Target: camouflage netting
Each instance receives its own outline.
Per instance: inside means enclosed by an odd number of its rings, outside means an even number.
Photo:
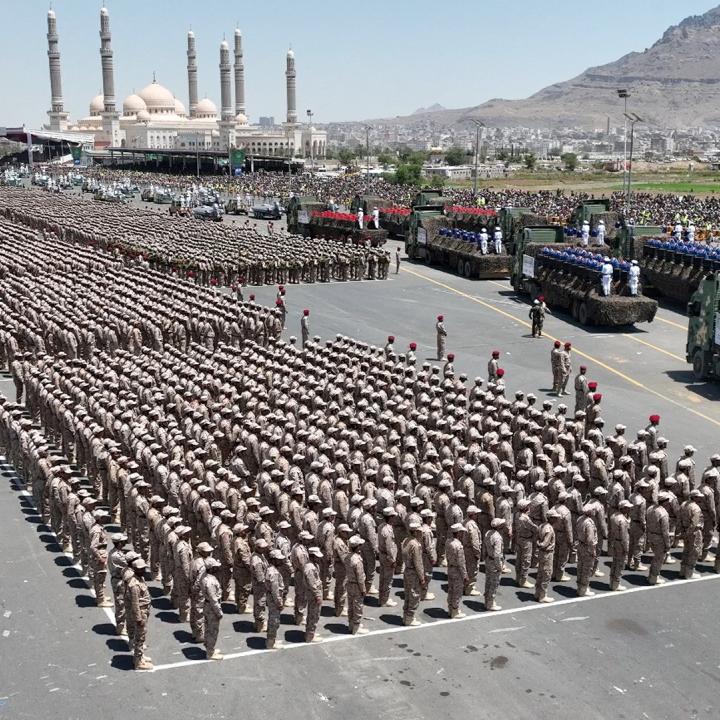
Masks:
[[[427,239],[428,243],[434,243],[438,237],[439,231],[441,227],[449,227],[449,222],[446,216],[439,215],[432,217],[424,217],[422,220],[422,224],[427,232]]]
[[[657,301],[643,296],[632,297],[626,294],[626,289],[622,283],[614,283],[612,295],[605,297],[600,294],[600,278],[599,274],[581,270],[577,273],[564,269],[540,267],[536,272],[536,278],[539,282],[545,301],[550,308],[556,307],[570,312],[577,319],[581,319],[581,304],[585,304],[588,323],[603,326],[617,326],[652,321],[657,310]]]
[[[410,215],[389,214],[380,213],[380,220],[381,228],[387,230],[390,235],[401,236],[407,235]]]
[[[702,279],[707,272],[704,268],[680,264],[667,260],[652,259],[642,266],[643,282],[657,289],[662,295],[678,302],[687,303],[692,295],[697,289]]]
[[[509,255],[482,254],[477,244],[450,237],[437,236],[428,249],[431,261],[448,266],[459,274],[469,277],[489,278],[494,277],[509,277],[512,259]]]

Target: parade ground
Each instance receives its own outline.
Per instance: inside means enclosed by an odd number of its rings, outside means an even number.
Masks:
[[[531,591],[516,588],[512,575],[504,575],[498,595],[501,612],[485,612],[480,598],[463,598],[464,619],[447,620],[444,568],[435,570],[432,590],[437,598],[420,603],[420,627],[402,627],[399,609],[378,608],[374,596],[365,601],[367,636],[348,635],[346,618],[336,618],[326,602],[319,628],[322,641],[306,645],[287,608],[278,638],[286,647],[266,652],[263,637],[253,631],[251,614],[239,615],[227,604],[218,643],[226,659],[206,662],[202,647],[191,643],[188,630],[154,582],[147,644],[155,669],[148,673],[135,673],[125,640],[114,636],[112,610],[97,608],[87,583],[40,518],[11,466],[0,464],[0,559],[3,565],[0,598],[0,719],[29,720],[45,717],[85,720],[89,709],[110,720],[137,714],[146,719],[177,717],[203,719],[283,717],[416,720],[442,718],[644,718],[648,720],[716,717],[720,669],[715,608],[720,597],[720,577],[711,572],[714,555],[698,566],[699,580],[677,580],[679,563],[665,568],[666,585],[648,586],[646,573],[624,573],[625,592],[607,592],[607,557],[600,562],[606,574],[590,583],[595,596],[576,597],[574,580],[549,585],[555,604],[534,603]],[[694,382],[684,355],[686,319],[681,307],[661,306],[653,324],[615,330],[583,328],[564,315],[548,314],[543,339],[531,338],[527,303],[513,294],[507,281],[470,281],[435,269],[403,261],[400,273],[385,281],[289,286],[286,298],[288,312],[285,336],[299,335],[302,309],[309,308],[311,332],[327,340],[344,334],[382,346],[392,333],[398,353],[416,341],[418,363],[435,361],[435,316],[444,314],[448,352],[455,352],[455,372],[484,377],[491,350],[499,349],[509,397],[518,389],[537,394],[539,406],[551,390],[550,351],[554,338],[573,343],[573,374],[582,363],[602,394],[606,433],[619,421],[627,425],[630,440],[652,414],[659,414],[672,466],[686,444],[695,445],[700,471],[720,438],[720,385]],[[276,287],[248,288],[259,304],[273,306]],[[13,383],[3,375],[0,391],[11,398]],[[392,593],[401,604],[400,579]],[[573,396],[562,399],[573,410]]]

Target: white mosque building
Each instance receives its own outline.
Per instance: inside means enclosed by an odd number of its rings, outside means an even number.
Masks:
[[[109,12],[103,7],[100,13],[100,27],[103,92],[91,100],[87,117],[72,122],[65,112],[62,95],[61,68],[56,13],[50,9],[47,18],[51,97],[48,130],[66,135],[94,136],[94,149],[114,147],[145,149],[213,150],[227,152],[234,148],[243,149],[250,155],[288,157],[325,158],[327,133],[298,122],[296,99],[296,74],[294,52],[289,50],[286,57],[287,118],[281,126],[268,128],[250,124],[246,114],[242,36],[238,28],[234,34],[234,104],[231,76],[230,47],[224,39],[220,45],[221,110],[208,98],[198,100],[196,43],[194,32],[187,33],[188,110],[173,92],[155,80],[140,90],[123,99],[121,114],[116,107]]]

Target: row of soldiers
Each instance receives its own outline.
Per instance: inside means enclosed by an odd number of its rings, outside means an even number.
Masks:
[[[548,601],[548,582],[568,582],[567,564],[577,561],[578,592],[587,594],[607,543],[612,558],[611,585],[617,590],[626,565],[636,570],[645,550],[651,549],[656,579],[674,544],[683,545],[682,574],[689,578],[715,538],[719,455],[696,481],[691,451],[670,474],[666,441],[658,435],[659,417],[635,442],[624,441],[624,427],[608,438],[602,432],[595,398],[592,424],[583,409],[568,417],[567,409],[519,392],[508,399],[498,357],[490,359],[488,382],[455,374],[451,356],[443,367],[417,364],[413,349],[399,356],[391,342],[382,349],[343,335],[326,342],[307,338],[302,349],[276,338],[247,335],[184,339],[171,332],[156,346],[152,335],[118,335],[118,348],[95,347],[84,357],[36,352],[28,335],[13,333],[21,357],[22,407],[2,402],[2,441],[67,551],[73,552],[92,577],[99,603],[106,602],[95,549],[107,526],[119,526],[118,547],[140,585],[117,585],[114,606],[128,599],[124,630],[132,634],[137,667],[146,667],[145,634],[128,623],[148,624],[142,575],[158,581],[213,658],[223,602],[233,600],[238,611],[247,612],[251,597],[256,630],[267,632],[270,647],[277,636],[281,607],[292,601],[294,621],[305,625],[307,640],[315,640],[321,603],[331,600],[338,616],[347,611],[350,632],[361,633],[364,598],[376,594],[381,605],[393,607],[392,580],[401,574],[405,590],[403,622],[413,626],[421,600],[434,600],[430,581],[444,570],[448,579],[448,612],[460,616],[462,597],[483,592],[486,609],[497,609],[497,586],[513,555],[516,583],[527,588],[534,565],[536,600]],[[252,313],[268,312],[180,281],[167,301],[177,318],[192,318],[196,304],[202,307],[210,327],[218,329],[231,301],[240,327]],[[111,258],[105,284],[89,285],[81,248],[64,248],[86,303],[60,302],[51,311],[61,324],[115,296],[125,276],[114,276]],[[20,328],[31,311],[35,327],[44,327],[51,303],[34,305],[32,293],[63,275],[54,269],[25,295],[8,274],[1,280],[6,318]],[[166,306],[154,283],[162,276],[140,266],[131,270],[137,299],[131,306],[140,326],[154,327]],[[29,249],[42,256],[44,245],[36,237]]]
[[[0,215],[12,221],[88,247],[97,247],[130,261],[145,262],[158,271],[192,280],[201,286],[231,285],[240,281],[260,285],[265,284],[340,280],[385,279],[389,265],[387,254],[378,249],[360,247],[322,238],[306,238],[281,231],[268,236],[251,227],[225,226],[215,223],[200,223],[188,218],[172,217],[120,204],[95,203],[77,195],[51,195],[38,191],[4,187],[0,191]]]

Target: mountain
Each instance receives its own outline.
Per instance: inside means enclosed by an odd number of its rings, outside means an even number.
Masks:
[[[447,109],[442,104],[436,103],[426,108],[420,108],[416,110],[412,113],[413,115],[433,113],[443,111]]]
[[[604,127],[608,114],[615,119],[622,116],[622,106],[616,92],[618,88],[627,88],[631,95],[628,105],[629,110],[641,116],[648,125],[666,128],[706,126],[720,126],[720,5],[702,15],[688,17],[677,25],[670,27],[656,43],[642,52],[632,52],[611,63],[589,69],[572,79],[551,85],[523,100],[492,99],[479,105],[459,109],[417,114],[394,120],[403,124],[426,122],[449,125],[466,116],[482,119],[489,127],[521,125],[531,127],[581,126],[589,129]]]

